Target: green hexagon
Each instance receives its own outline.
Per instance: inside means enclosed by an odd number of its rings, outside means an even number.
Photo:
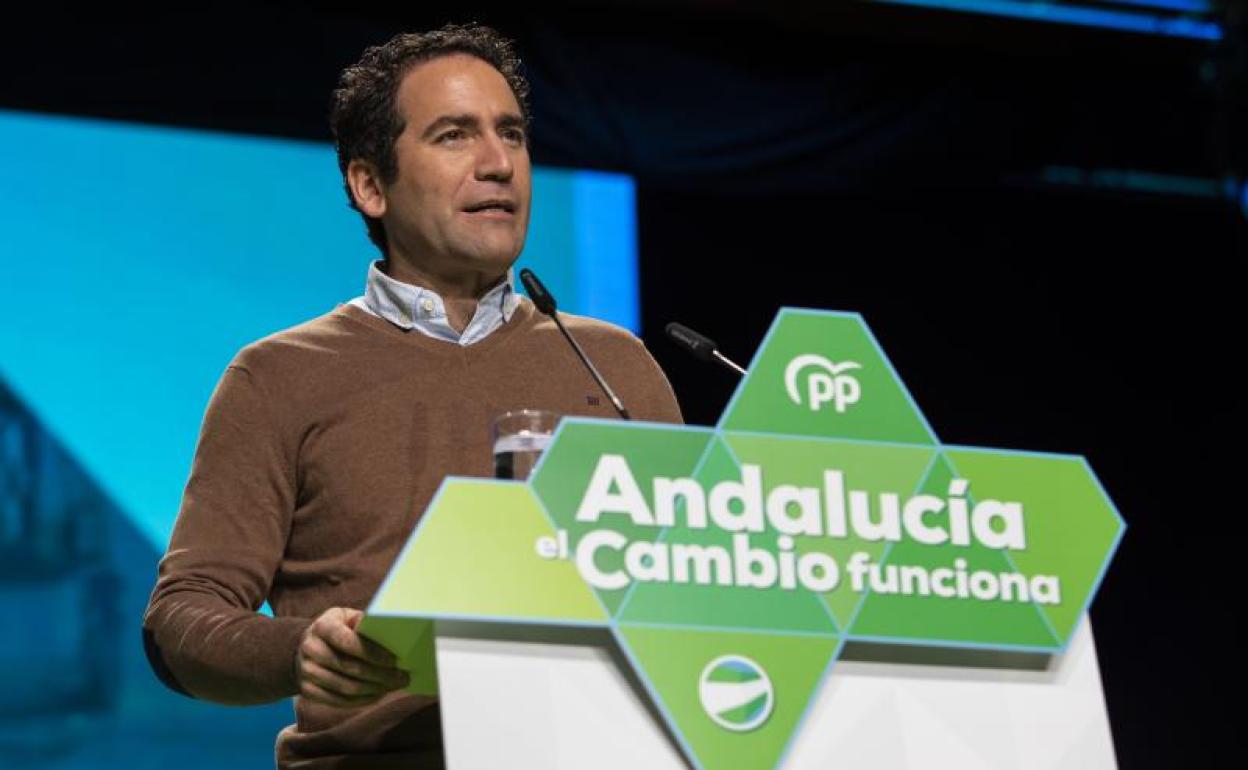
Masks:
[[[608,616],[578,574],[572,561],[539,558],[535,546],[539,538],[554,538],[557,533],[529,487],[520,483],[447,477],[368,608],[372,616],[507,620],[535,623],[604,624]]]
[[[935,444],[935,438],[904,385],[859,315],[785,308],[779,312],[718,426],[723,430],[928,444]]]
[[[681,746],[696,768],[773,768],[780,763],[838,651],[840,641],[833,635],[760,634],[756,632],[620,624],[615,628],[617,640],[668,721]],[[740,728],[725,728],[724,713],[715,708],[700,686],[710,664],[726,658],[743,660],[762,674],[770,701],[752,722],[738,723]],[[740,708],[748,709],[759,688],[750,691],[751,681],[743,681]]]
[[[653,483],[656,477],[690,476],[698,466],[714,434],[708,429],[600,420],[564,420],[529,481],[556,526],[567,532],[573,549],[587,532],[608,526],[630,540],[655,540],[662,534],[660,529],[638,525],[622,513],[603,512],[598,522],[577,521],[577,513],[602,456],[607,455],[623,458],[647,507],[654,511]],[[611,614],[616,612],[627,594],[627,588],[612,590],[594,589]],[[613,572],[622,569],[622,555],[604,548],[598,561],[602,571]],[[614,489],[621,494],[630,491]]]
[[[745,590],[713,581],[701,582],[690,579],[683,582],[634,583],[616,617],[622,623],[678,624],[706,628],[835,633],[837,624],[817,593],[787,590],[778,583],[766,589]],[[658,539],[669,549],[672,570],[714,550],[733,555],[733,535],[713,526],[702,529],[689,528],[678,516],[678,526],[666,529]],[[741,479],[740,465],[726,442],[716,437],[709,448],[704,461],[694,476],[704,487],[711,487],[720,481]],[[750,536],[751,546],[769,551],[776,551],[778,537],[772,533]],[[716,577],[728,577],[727,572],[736,571],[724,557],[715,571]]]
[[[975,540],[968,545],[922,545],[909,539],[892,545],[882,563],[893,568],[922,567],[932,576],[937,570],[954,568],[949,584],[965,595],[941,598],[920,589],[911,594],[871,592],[850,630],[851,638],[912,643],[1013,647],[1056,651],[1065,647],[1087,606],[1125,526],[1081,457],[946,447],[923,492],[937,497],[949,494],[954,478],[968,482],[965,497],[973,514],[977,500],[1018,502],[1024,523],[1022,547],[990,548]],[[1039,598],[1035,581],[1053,576],[1058,595]],[[928,517],[929,523],[949,527],[950,515],[947,509]]]
[[[768,485],[785,484],[817,488],[823,484],[823,472],[829,468],[837,468],[854,488],[866,490],[875,495],[892,490],[909,492],[918,489],[930,472],[936,452],[932,447],[869,443],[855,441],[795,438],[731,433],[725,437],[740,462],[761,464],[768,467],[767,480]],[[887,549],[887,543],[865,540],[849,532],[846,537],[801,538],[797,542],[797,552],[802,553],[817,551],[830,555],[842,566],[854,552],[865,551],[878,559]],[[840,627],[845,629],[863,601],[862,596],[851,591],[845,580],[833,590],[819,595]]]
[[[1022,502],[1027,512],[1026,548],[1007,551],[1011,565],[1025,574],[1060,574],[1063,596],[1058,604],[1040,606],[1061,646],[1067,646],[1079,619],[1086,611],[1126,525],[1084,458],[1077,456],[945,447],[944,454],[960,475],[971,481],[971,496],[1003,498],[1007,495]]]

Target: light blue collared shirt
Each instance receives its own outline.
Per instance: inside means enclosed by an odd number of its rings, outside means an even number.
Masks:
[[[515,292],[513,271],[509,270],[504,281],[490,290],[479,300],[474,315],[461,334],[455,331],[448,322],[442,297],[431,290],[399,281],[385,274],[380,268],[381,261],[375,261],[369,268],[364,296],[351,299],[350,303],[407,331],[415,330],[430,337],[465,346],[471,345],[484,339],[510,320],[520,302],[520,296]]]

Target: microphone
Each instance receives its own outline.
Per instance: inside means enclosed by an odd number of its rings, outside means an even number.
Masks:
[[[666,333],[671,340],[700,360],[710,362],[719,363],[733,370],[742,375],[746,375],[746,370],[719,352],[717,344],[709,338],[679,323],[671,322],[666,327]]]
[[[531,270],[525,268],[520,270],[520,278],[531,299],[540,312],[551,317],[592,376],[607,396],[622,419],[631,420],[631,416],[618,397],[603,378],[581,347],[567,330],[558,315],[556,300]]]

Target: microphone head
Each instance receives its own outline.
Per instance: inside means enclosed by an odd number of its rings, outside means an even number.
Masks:
[[[557,307],[555,299],[532,271],[527,268],[522,268],[519,273],[522,282],[529,296],[539,311],[546,315],[553,316]]]
[[[679,323],[671,322],[664,328],[669,338],[696,357],[704,361],[714,362],[713,353],[718,347],[714,341]]]

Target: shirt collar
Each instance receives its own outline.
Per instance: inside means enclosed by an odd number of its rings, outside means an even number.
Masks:
[[[442,297],[430,289],[396,280],[381,270],[382,260],[376,260],[370,266],[367,277],[364,302],[377,315],[406,330],[420,326],[423,332],[431,323],[445,326],[446,313]],[[509,322],[520,302],[520,297],[515,290],[514,270],[509,269],[503,280],[481,297],[478,303],[478,316],[484,311],[501,313],[503,323]],[[445,336],[443,331],[436,336]]]

